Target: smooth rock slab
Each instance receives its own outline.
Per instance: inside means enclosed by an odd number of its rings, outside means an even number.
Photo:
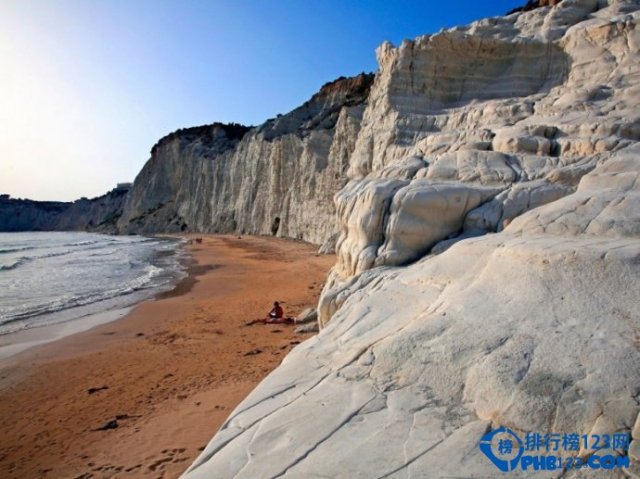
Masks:
[[[640,285],[640,268],[632,266],[640,254],[640,240],[623,239],[605,244],[588,238],[559,242],[553,237],[520,237],[504,234],[461,242],[439,256],[403,269],[394,280],[377,283],[348,299],[320,335],[296,348],[277,371],[271,374],[232,415],[185,477],[447,477],[463,472],[490,475],[493,467],[477,449],[478,440],[491,424],[503,424],[520,431],[589,433],[599,420],[620,421],[619,406],[605,412],[609,403],[630,404],[634,420],[639,408],[633,400],[640,384],[640,352],[630,339],[640,328],[638,297],[629,293],[629,285]],[[229,456],[238,467],[229,471]],[[599,286],[599,295],[593,295],[594,283]]]

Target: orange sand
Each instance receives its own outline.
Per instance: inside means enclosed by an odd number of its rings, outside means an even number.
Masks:
[[[315,305],[327,272],[334,261],[333,256],[317,256],[315,247],[299,242],[259,237],[205,236],[203,243],[187,246],[195,261],[190,276],[171,293],[157,300],[142,303],[124,318],[49,344],[33,348],[0,364],[0,478],[174,478],[179,476],[200,452],[232,410],[258,382],[279,364],[288,351],[305,338],[295,334],[293,325],[259,325],[244,327],[244,322],[265,315],[273,300],[283,300],[286,314],[297,314],[305,307]],[[118,428],[95,431],[113,419],[117,421]],[[107,387],[89,395],[89,388]]]

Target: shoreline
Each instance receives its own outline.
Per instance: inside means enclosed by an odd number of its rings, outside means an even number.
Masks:
[[[153,285],[91,303],[53,311],[19,320],[20,321],[35,321],[35,326],[0,333],[0,370],[4,361],[31,348],[57,341],[66,337],[87,331],[93,328],[125,317],[133,308],[147,301],[152,301],[176,288],[179,283],[190,276],[188,269],[191,261],[185,249],[185,242],[182,237],[160,236],[139,236],[143,238],[176,242],[172,250],[158,250],[156,256],[148,263],[157,267],[159,259],[172,256],[176,258],[171,266],[165,265],[161,275],[169,279],[168,283]],[[15,321],[9,321],[2,326],[11,325]]]
[[[129,306],[90,314],[66,321],[12,332],[0,335],[0,371],[4,367],[3,363],[14,356],[27,351],[32,348],[55,342],[70,336],[90,330],[98,326],[122,319],[137,305],[150,299],[146,299]]]
[[[281,325],[244,327],[244,321],[262,315],[274,299],[285,300],[287,314],[297,315],[305,307],[314,306],[334,257],[318,255],[314,246],[291,240],[262,237],[200,236],[204,243],[183,246],[193,259],[188,266],[188,276],[177,282],[173,288],[133,307],[120,319],[32,348],[0,361],[0,423],[5,431],[0,442],[0,476],[5,477],[80,477],[84,478],[141,477],[176,477],[188,467],[232,410],[296,345],[310,335],[296,335],[293,326]],[[117,427],[98,430],[113,420]]]

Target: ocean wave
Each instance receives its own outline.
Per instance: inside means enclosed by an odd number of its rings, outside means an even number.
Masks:
[[[100,257],[109,256],[114,254],[118,251],[115,249],[110,249],[103,252],[98,252],[87,255],[87,257]]]
[[[145,273],[141,275],[134,279],[125,287],[123,291],[127,292],[131,292],[146,288],[147,286],[151,284],[153,279],[159,276],[164,270],[153,265],[148,265],[145,269]]]
[[[64,251],[66,252],[48,253],[43,255],[31,256],[24,256],[17,259],[14,263],[7,265],[0,266],[0,271],[6,271],[13,270],[19,267],[36,260],[56,257],[63,256],[73,253],[73,251]]]
[[[31,246],[29,247],[20,247],[12,248],[0,249],[0,254],[6,254],[10,253],[26,251],[30,250],[37,249],[37,247]]]
[[[0,290],[17,292],[0,298],[0,334],[54,323],[63,318],[72,318],[124,304],[133,304],[163,289],[176,280],[181,273],[179,242],[164,241],[155,238],[121,237],[111,238],[69,237],[56,241],[58,237],[52,235],[53,242],[46,244],[38,237],[38,244],[5,243],[1,246],[6,250],[24,247],[25,253],[13,251],[0,259]],[[168,255],[163,252],[171,248],[176,254]],[[62,259],[47,260],[58,257]]]
[[[75,242],[69,243],[65,243],[59,246],[63,247],[73,247],[89,245],[95,244],[101,242],[105,242],[105,240],[87,240],[85,241]]]
[[[0,266],[0,271],[6,271],[15,269],[28,263],[33,261],[58,257],[81,253],[92,250],[97,250],[105,248],[108,245],[102,245],[98,246],[94,246],[87,248],[68,249],[68,250],[51,252],[43,254],[38,254],[30,256],[23,256],[19,258],[12,264]],[[86,256],[105,256],[114,253],[112,249],[110,253],[98,254],[92,254]],[[97,242],[85,242],[87,245],[94,244]],[[43,249],[41,248],[28,248],[31,249]]]
[[[69,248],[61,252],[50,253],[34,256],[28,256],[29,259],[34,259],[51,257],[71,253],[77,251],[84,251],[94,249],[98,249],[113,245],[113,241],[95,240],[85,241],[61,244],[31,246],[15,247],[9,247],[0,249],[0,254],[5,254],[18,253],[35,250],[48,250],[64,248]],[[79,248],[82,246],[92,246],[89,248]]]
[[[0,267],[0,271],[9,271],[15,269],[24,264],[30,261],[30,259],[25,257],[24,257],[17,259],[14,263],[7,265],[1,265]]]
[[[156,288],[164,285],[152,281],[162,274],[164,270],[153,265],[147,265],[143,273],[129,281],[120,287],[107,290],[93,291],[78,295],[72,296],[64,296],[56,300],[51,302],[32,305],[28,308],[11,311],[5,311],[0,318],[0,325],[5,326],[11,323],[46,314],[54,313],[77,307],[84,306],[103,301],[123,296],[146,289]]]

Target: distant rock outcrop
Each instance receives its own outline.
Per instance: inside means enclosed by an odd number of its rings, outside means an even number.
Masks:
[[[509,477],[606,478],[640,477],[640,314],[640,17],[640,0],[565,0],[555,6],[484,20],[401,43],[397,48],[386,42],[378,50],[379,67],[348,163],[348,184],[335,196],[338,222],[337,260],[319,304],[320,334],[297,347],[235,410],[183,478],[403,478],[500,477],[504,474],[481,450],[483,435],[506,426],[523,438],[528,434],[610,436],[621,433],[632,440],[629,448],[609,446],[596,452],[628,466],[610,469],[566,468],[536,472],[517,463],[509,469]],[[580,445],[564,455],[586,459],[595,451]]]
[[[21,231],[89,231],[113,234],[118,232],[117,223],[123,211],[127,190],[117,188],[102,196],[92,199],[83,198],[74,202],[60,202],[36,201],[20,199],[12,199],[7,194],[0,198],[0,231],[10,232]]]

